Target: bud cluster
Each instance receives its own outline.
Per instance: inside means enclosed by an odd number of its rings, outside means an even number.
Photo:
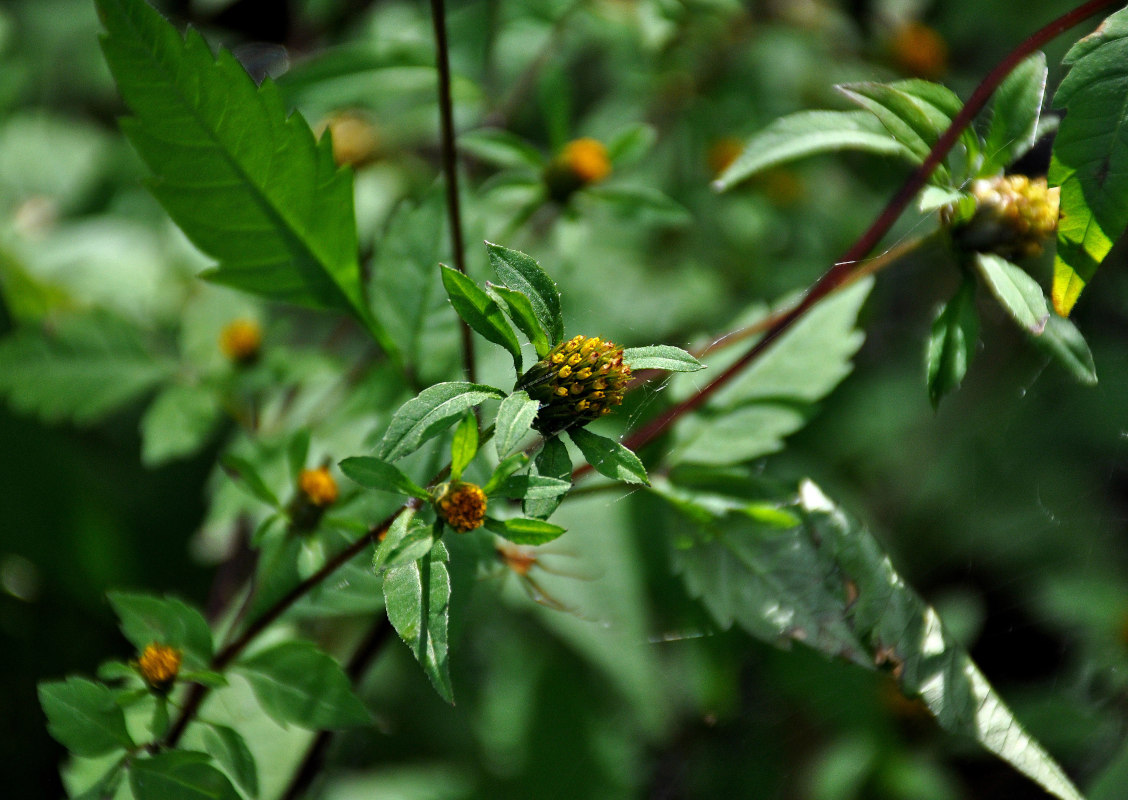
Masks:
[[[971,189],[976,205],[974,214],[966,221],[952,221],[956,210],[950,206],[943,212],[942,219],[951,229],[953,238],[962,248],[980,252],[992,252],[1007,258],[1018,258],[1040,254],[1045,240],[1056,232],[1059,213],[1059,188],[1049,189],[1045,178],[1031,179],[1020,174],[973,181]]]
[[[624,362],[622,349],[611,342],[579,335],[556,346],[540,361],[528,370],[518,381],[517,388],[525,390],[531,398],[542,403],[533,426],[542,433],[551,435],[571,427],[582,426],[610,412],[613,406],[620,405],[632,372]]]
[[[460,533],[464,533],[478,528],[483,524],[488,501],[483,490],[475,484],[454,481],[442,489],[436,501],[436,508],[439,515],[451,528]]]

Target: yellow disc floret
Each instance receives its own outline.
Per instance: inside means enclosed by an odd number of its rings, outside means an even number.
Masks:
[[[542,403],[533,426],[542,433],[551,435],[575,426],[581,426],[610,412],[614,406],[621,404],[626,387],[631,377],[630,367],[623,362],[623,350],[612,342],[580,335],[559,344],[519,379],[516,387],[527,391],[531,398]]]
[[[1056,232],[1059,215],[1059,188],[1048,188],[1045,177],[1032,179],[1022,175],[1011,175],[973,181],[970,191],[975,201],[975,211],[969,219],[956,219],[957,209],[949,206],[942,213],[942,220],[950,227],[954,241],[965,249],[981,252],[991,252],[1009,258],[1039,255],[1042,251],[1044,242]]]
[[[338,485],[326,467],[319,467],[314,469],[306,469],[301,471],[298,482],[300,490],[310,503],[321,508],[332,505],[338,498]]]
[[[150,643],[144,649],[135,663],[137,669],[143,679],[150,688],[157,692],[167,692],[175,681],[180,668],[183,653],[178,649],[157,643]]]
[[[262,342],[262,330],[256,321],[248,319],[236,319],[224,327],[220,334],[219,345],[221,352],[230,360],[239,364],[249,364],[258,359]]]
[[[436,502],[437,513],[455,531],[462,533],[476,529],[483,524],[487,505],[487,498],[482,489],[475,484],[456,481],[447,485],[440,493]]]
[[[551,197],[558,202],[564,202],[578,189],[604,180],[613,170],[605,145],[596,139],[588,138],[581,138],[569,142],[549,164],[545,172],[545,181]]]

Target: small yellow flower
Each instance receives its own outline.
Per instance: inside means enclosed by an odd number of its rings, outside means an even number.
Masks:
[[[950,227],[954,241],[966,249],[981,252],[992,252],[1008,258],[1035,256],[1041,253],[1045,241],[1054,235],[1058,224],[1060,188],[1049,188],[1044,177],[1032,179],[1022,175],[1011,175],[973,181],[971,192],[977,204],[971,219],[955,220],[956,208],[948,207],[941,214],[942,221]]]
[[[603,180],[611,173],[612,167],[605,145],[596,139],[588,138],[581,138],[569,142],[551,162],[546,169],[544,178],[551,197],[558,202],[565,202],[576,190]]]
[[[256,321],[248,319],[236,319],[224,327],[219,338],[219,348],[226,357],[233,362],[244,365],[250,364],[257,360],[261,349],[262,339],[262,330]]]
[[[621,404],[632,371],[623,361],[623,351],[612,342],[579,335],[570,340],[560,343],[520,378],[516,387],[528,392],[531,398],[542,403],[533,426],[542,433],[551,435],[575,426],[581,426],[610,412],[613,406]]]
[[[339,497],[338,485],[326,467],[319,467],[314,469],[305,469],[300,472],[298,484],[302,493],[309,502],[320,508],[324,508],[333,504]]]
[[[480,527],[484,522],[488,499],[482,489],[475,484],[456,481],[447,485],[441,492],[436,502],[437,512],[448,525],[457,532],[464,533]]]
[[[167,692],[175,681],[180,668],[183,653],[178,649],[157,643],[150,643],[143,650],[136,663],[136,667],[147,685],[154,691],[162,693]]]
[[[331,116],[319,125],[319,134],[325,130],[329,131],[332,137],[334,161],[340,166],[349,165],[356,168],[372,162],[377,156],[379,151],[379,138],[375,127],[364,115],[351,111],[344,111]]]
[[[889,43],[891,59],[898,68],[910,75],[935,81],[946,73],[948,66],[948,47],[942,36],[934,29],[916,20],[905,23],[895,30]]]

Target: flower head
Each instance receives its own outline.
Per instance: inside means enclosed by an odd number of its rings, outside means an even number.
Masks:
[[[602,181],[611,173],[612,167],[605,145],[596,139],[588,138],[581,138],[569,142],[549,164],[545,172],[545,181],[551,197],[558,202],[564,202],[578,189]]]
[[[375,126],[366,118],[357,112],[345,111],[331,116],[318,127],[329,131],[332,137],[333,157],[338,166],[350,165],[356,168],[372,162],[377,157],[379,150],[379,140]]]
[[[948,69],[948,47],[942,36],[934,29],[918,21],[908,21],[895,30],[889,43],[891,59],[903,71],[913,76],[933,80],[940,78]]]
[[[222,353],[232,362],[242,365],[249,365],[256,361],[260,353],[262,341],[262,329],[256,321],[248,319],[236,319],[222,329],[219,339],[219,347]]]
[[[160,693],[166,693],[175,681],[180,668],[183,653],[178,649],[158,643],[150,643],[144,649],[135,663],[137,669],[148,686],[154,691]]]
[[[336,482],[326,467],[320,467],[313,469],[305,469],[301,471],[298,482],[301,492],[313,505],[324,508],[333,504],[338,498],[339,492]]]
[[[487,504],[487,498],[483,490],[477,485],[460,481],[453,481],[441,490],[435,503],[437,513],[455,531],[463,533],[479,528],[484,523]]]
[[[519,379],[517,388],[526,390],[530,397],[542,403],[533,425],[542,434],[551,435],[575,426],[582,426],[610,412],[613,407],[620,404],[631,376],[630,367],[623,362],[623,350],[610,341],[579,335],[558,345]]]
[[[973,181],[971,189],[976,204],[974,213],[969,220],[954,220],[956,209],[948,206],[942,214],[942,219],[951,229],[954,240],[965,249],[982,252],[992,252],[1002,256],[1014,258],[1037,255],[1042,252],[1044,241],[1056,232],[1059,213],[1059,188],[1049,189],[1045,178],[1032,179],[1022,175],[1010,175]]]

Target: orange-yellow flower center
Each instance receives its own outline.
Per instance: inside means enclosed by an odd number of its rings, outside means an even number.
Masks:
[[[458,532],[467,532],[480,527],[483,523],[487,506],[487,498],[481,488],[472,483],[454,482],[442,493],[437,502],[437,509],[440,515],[452,529]]]
[[[237,319],[225,326],[221,332],[219,340],[219,346],[222,353],[233,362],[245,364],[254,361],[258,356],[262,342],[262,333],[259,324],[253,320],[247,319]]]
[[[957,207],[949,207],[942,212],[942,219],[952,230],[953,238],[965,249],[983,252],[992,252],[1011,258],[1037,255],[1042,252],[1044,242],[1054,234],[1058,225],[1060,189],[1048,187],[1044,177],[1032,179],[1018,174],[973,181],[971,191],[976,203],[974,213],[969,220],[956,220]]]
[[[561,154],[561,160],[585,184],[596,183],[606,178],[611,173],[611,165],[606,148],[603,143],[595,139],[586,137],[571,141],[564,148]]]
[[[176,679],[181,663],[182,655],[181,650],[158,643],[151,643],[144,648],[136,663],[137,668],[145,682],[152,688],[159,691],[166,691]]]
[[[338,498],[339,493],[337,484],[327,468],[323,467],[312,469],[304,469],[299,476],[299,488],[308,500],[316,506],[323,508],[333,504]]]
[[[523,389],[542,404],[533,426],[540,432],[551,435],[575,426],[581,426],[610,412],[613,406],[621,404],[632,371],[623,361],[623,350],[612,342],[579,335],[554,347],[543,359],[528,370],[518,381],[517,388]]]

